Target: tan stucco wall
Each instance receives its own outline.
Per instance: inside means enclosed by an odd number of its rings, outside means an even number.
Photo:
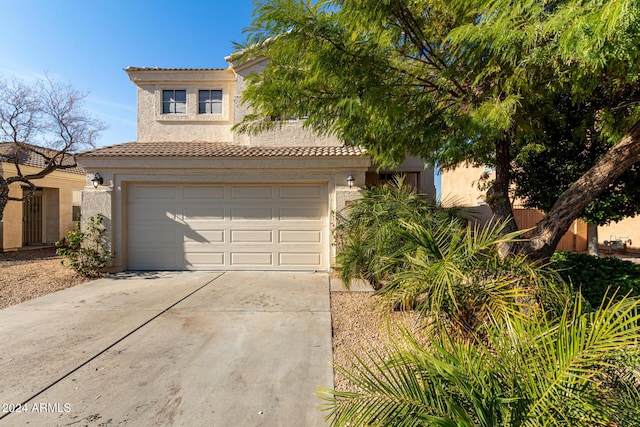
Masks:
[[[454,169],[441,171],[441,201],[444,206],[460,206],[466,208],[464,212],[467,216],[480,223],[484,223],[490,220],[492,216],[492,211],[485,203],[485,191],[478,188],[478,185],[486,170],[482,167],[477,167],[460,165]],[[496,176],[493,172],[488,175],[491,180]]]
[[[241,101],[241,94],[245,87],[244,78],[248,74],[262,69],[263,63],[258,63],[248,67],[243,67],[237,74],[231,68],[224,70],[141,70],[129,71],[129,77],[138,87],[138,126],[137,141],[169,141],[173,142],[190,141],[232,142],[241,145],[272,146],[330,146],[343,145],[336,137],[319,136],[302,127],[304,121],[294,120],[286,123],[282,128],[256,135],[237,134],[231,131],[232,126],[242,120],[249,110]],[[198,114],[198,93],[199,89],[221,89],[223,93],[223,114],[218,116]],[[162,114],[162,89],[187,90],[187,114]]]
[[[441,172],[441,200],[450,204],[465,206],[478,206],[484,203],[485,197],[485,191],[478,189],[478,183],[484,172],[484,167],[461,166],[448,170]]]
[[[598,227],[598,240],[600,244],[604,244],[604,241],[609,241],[617,239],[630,239],[632,243],[629,247],[640,251],[640,216],[636,216],[632,218],[626,218],[617,223],[612,223],[606,226]]]
[[[22,247],[22,218],[23,212],[22,203],[14,201],[9,201],[6,206],[3,213],[2,230],[2,250],[10,250]],[[11,185],[9,193],[10,197],[21,197],[23,192],[20,187],[16,185]]]
[[[282,127],[255,135],[239,134],[234,134],[234,142],[240,145],[265,146],[306,146],[310,145],[321,146],[340,146],[344,143],[334,136],[320,136],[303,127],[304,120],[291,120],[284,123]],[[237,65],[234,69],[237,77],[233,104],[234,106],[234,112],[233,123],[236,124],[242,121],[247,114],[251,111],[247,105],[242,102],[242,93],[246,87],[245,78],[253,73],[258,73],[262,71],[267,63],[264,57],[254,61],[250,61],[241,65]]]
[[[236,77],[231,69],[225,70],[187,70],[167,71],[163,70],[129,71],[129,77],[138,87],[138,101],[137,105],[138,129],[137,140],[146,142],[151,141],[198,141],[233,142],[233,136],[231,131]],[[162,114],[162,89],[187,90],[187,114]],[[198,92],[200,90],[223,90],[223,111],[222,115],[198,114]]]
[[[55,171],[42,179],[32,181],[35,185],[43,189],[45,217],[43,223],[43,243],[52,244],[65,237],[66,231],[74,228],[75,224],[72,219],[72,197],[73,191],[81,191],[86,184],[85,176],[61,171]],[[2,229],[1,250],[14,250],[23,246],[22,235],[22,202],[9,201],[5,209]],[[5,163],[0,163],[0,172],[5,176],[15,175],[15,169],[13,165]],[[22,190],[19,184],[11,185],[10,194],[19,198],[22,194]],[[24,174],[34,173],[38,170],[24,165],[21,169]]]

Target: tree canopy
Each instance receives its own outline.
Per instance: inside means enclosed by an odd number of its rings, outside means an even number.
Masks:
[[[640,160],[639,98],[640,52],[640,3],[626,0],[590,1],[422,0],[318,0],[269,0],[256,3],[254,19],[237,59],[262,56],[270,60],[264,71],[250,76],[243,98],[256,111],[237,126],[240,131],[257,132],[280,125],[271,117],[308,116],[306,125],[319,133],[333,133],[349,144],[363,145],[376,161],[386,164],[398,163],[407,155],[416,155],[447,168],[464,161],[496,167],[496,179],[488,193],[488,202],[499,218],[510,216],[509,192],[515,157],[526,148],[544,142],[553,145],[561,137],[581,144],[596,140],[607,152],[556,201],[544,222],[539,225],[530,248],[549,255],[572,221],[622,173]],[[549,132],[552,123],[562,124],[562,132]]]
[[[67,84],[61,84],[48,78],[31,84],[15,79],[7,81],[0,79],[0,144],[0,161],[13,164],[13,171],[0,173],[0,220],[2,220],[3,211],[8,201],[24,201],[31,197],[35,188],[34,180],[40,179],[56,170],[70,169],[77,167],[74,154],[80,150],[93,147],[101,131],[106,128],[105,124],[91,116],[82,106],[86,94]],[[35,163],[44,165],[39,170],[26,172],[23,163],[25,158],[37,159]],[[16,197],[8,195],[12,184],[25,186],[28,191]]]
[[[514,161],[515,194],[524,206],[549,211],[557,199],[571,184],[591,167],[607,148],[604,144],[565,141],[561,144],[532,144],[522,149]],[[612,182],[602,194],[585,208],[579,217],[590,224],[604,225],[640,214],[640,164],[635,164],[624,172],[619,178]]]

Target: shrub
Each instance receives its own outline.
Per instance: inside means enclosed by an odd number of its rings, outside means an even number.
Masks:
[[[583,312],[580,298],[575,298],[557,318],[549,320],[544,316],[512,318],[507,327],[497,322],[489,324],[482,344],[443,333],[433,336],[429,345],[423,345],[408,332],[400,335],[382,352],[371,351],[365,358],[356,358],[355,368],[335,367],[358,388],[357,393],[320,389],[327,421],[333,426],[521,426],[640,426],[640,394],[638,366],[640,330],[640,300],[626,297],[590,312]]]
[[[555,253],[551,259],[553,268],[562,276],[564,280],[571,283],[576,291],[580,290],[585,299],[594,307],[600,306],[605,294],[611,295],[615,291],[618,297],[630,293],[635,296],[640,295],[640,265],[612,257],[599,258],[591,255],[560,251]]]
[[[86,225],[86,231],[81,231],[79,222],[73,230],[67,231],[65,242],[56,242],[57,249],[56,253],[63,257],[61,263],[68,266],[78,273],[86,277],[94,278],[102,275],[102,270],[109,262],[113,257],[113,253],[106,249],[105,238],[106,229],[103,224],[104,217],[100,214],[95,217],[88,218]]]
[[[339,217],[335,233],[337,245],[337,261],[342,269],[342,279],[347,286],[353,278],[363,279],[369,282],[376,290],[380,288],[388,275],[401,269],[407,242],[406,238],[399,233],[400,222],[405,222],[422,225],[430,229],[437,229],[439,224],[453,222],[463,229],[466,222],[457,216],[455,210],[440,208],[433,202],[426,199],[417,193],[414,188],[404,184],[401,177],[391,183],[369,189],[364,192],[362,197],[349,205],[346,210],[346,217]]]
[[[535,263],[530,263],[525,256],[518,255],[502,258],[498,251],[500,244],[518,241],[522,232],[505,233],[506,222],[470,227],[461,228],[456,224],[442,224],[435,230],[417,224],[401,223],[405,228],[399,232],[407,241],[402,268],[390,275],[385,284],[378,292],[386,308],[398,307],[418,311],[452,333],[471,337],[481,333],[488,323],[499,322],[511,317],[529,316],[543,312],[550,316],[558,315],[571,298],[569,290],[558,274]]]
[[[561,311],[570,297],[567,287],[556,273],[526,260],[524,256],[514,256],[504,259],[499,256],[498,248],[503,243],[519,241],[521,232],[504,234],[506,223],[490,224],[485,227],[471,227],[453,212],[445,210],[418,196],[412,188],[400,183],[373,188],[365,192],[362,198],[349,205],[349,216],[339,228],[337,261],[342,267],[342,277],[345,284],[353,277],[367,279],[381,298],[381,307],[386,311],[401,309],[418,311],[435,325],[447,328],[451,333],[469,336],[481,334],[486,323],[509,316],[524,316],[543,309],[549,315]]]

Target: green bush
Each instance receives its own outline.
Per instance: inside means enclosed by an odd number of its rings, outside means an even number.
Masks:
[[[382,351],[371,350],[363,357],[354,356],[352,367],[337,366],[336,370],[356,387],[355,392],[320,389],[328,421],[333,426],[480,426],[484,427],[509,426],[569,426],[573,427],[640,426],[640,389],[638,385],[640,322],[640,301],[633,298],[624,298],[590,312],[584,312],[580,298],[575,298],[554,320],[543,316],[521,316],[488,323],[482,343],[446,333],[431,335],[428,345],[408,332],[401,333]]]
[[[612,257],[599,258],[591,255],[559,251],[554,254],[551,259],[553,268],[562,276],[565,281],[572,283],[574,290],[580,290],[585,299],[594,307],[599,307],[605,295],[610,295],[615,291],[618,297],[630,293],[635,296],[640,295],[640,265]]]
[[[113,253],[106,249],[105,238],[106,229],[103,224],[104,217],[100,214],[95,217],[88,218],[85,225],[86,231],[81,231],[80,226],[78,222],[74,230],[67,231],[65,242],[56,242],[57,249],[56,253],[63,257],[61,263],[68,266],[78,273],[86,277],[94,278],[102,276],[102,270],[109,262],[113,257]]]
[[[455,223],[456,227],[464,229],[466,225],[465,220],[459,218],[455,209],[444,209],[438,206],[432,201],[426,199],[417,193],[414,188],[404,184],[401,177],[391,183],[370,188],[364,192],[362,198],[356,200],[346,208],[346,215],[342,216],[338,215],[337,226],[334,231],[337,244],[337,262],[342,268],[342,279],[348,287],[352,279],[363,279],[370,283],[376,290],[381,288],[386,278],[395,272],[402,269],[408,242],[406,238],[399,232],[402,228],[401,223],[419,224],[431,230],[438,229],[441,224]]]

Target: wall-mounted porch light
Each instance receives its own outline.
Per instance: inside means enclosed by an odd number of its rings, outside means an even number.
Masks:
[[[355,180],[355,179],[351,173],[350,173],[346,180],[347,180],[347,184],[349,188],[352,188],[353,184]]]
[[[98,186],[103,184],[103,178],[97,173],[96,172],[91,180],[91,182],[94,188],[97,189],[98,187]]]

